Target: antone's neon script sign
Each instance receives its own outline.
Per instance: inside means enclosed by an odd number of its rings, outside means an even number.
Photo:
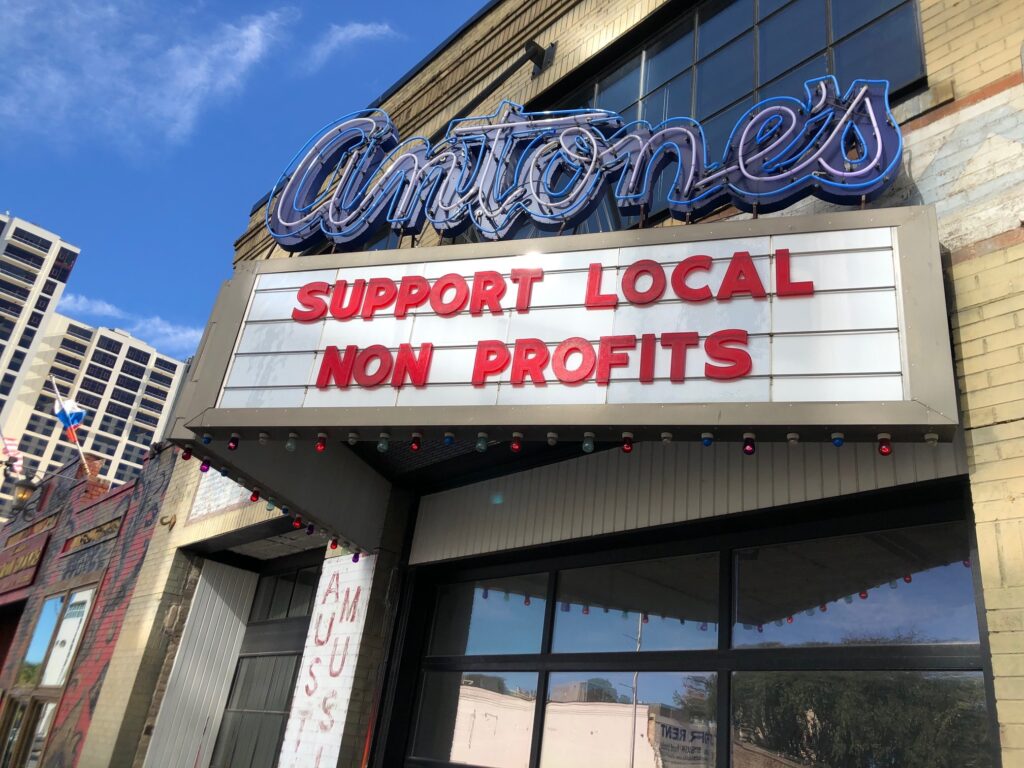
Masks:
[[[454,120],[436,147],[420,136],[401,142],[388,114],[376,109],[353,113],[325,127],[300,150],[272,190],[265,219],[270,232],[288,250],[301,250],[326,237],[342,245],[356,246],[386,222],[397,232],[418,233],[426,221],[442,235],[453,236],[470,225],[490,240],[504,239],[525,221],[560,230],[584,219],[601,201],[606,185],[612,184],[616,206],[630,216],[666,203],[671,215],[684,219],[727,201],[747,209],[774,210],[809,194],[840,203],[855,204],[884,192],[897,175],[902,151],[901,134],[889,110],[887,81],[856,80],[841,97],[837,81],[831,76],[805,82],[806,98],[778,97],[763,101],[740,117],[724,149],[707,146],[702,126],[692,118],[670,118],[655,126],[643,120],[626,123],[618,114],[600,109],[530,112],[504,101],[493,115]],[[655,200],[656,182],[665,174],[671,180],[666,200]],[[715,151],[721,152],[721,162],[708,162]]]

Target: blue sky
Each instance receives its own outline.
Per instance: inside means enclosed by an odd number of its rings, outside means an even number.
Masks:
[[[88,323],[126,328],[168,354],[184,357],[194,351],[221,282],[230,276],[233,241],[243,232],[251,205],[268,191],[295,151],[322,125],[375,99],[484,4],[484,0],[394,1],[386,4],[309,2],[300,4],[201,2],[165,3],[113,0],[0,0],[0,207],[57,233],[83,250],[66,290],[62,311]]]

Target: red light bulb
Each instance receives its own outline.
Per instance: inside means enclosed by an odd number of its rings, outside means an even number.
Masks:
[[[236,433],[232,433],[227,443],[227,448],[232,451],[236,450],[239,444],[240,440],[240,436]]]
[[[903,581],[908,584],[910,584],[913,580],[913,579],[912,575],[908,574],[903,577]]]
[[[325,452],[327,445],[327,434],[320,432],[322,433],[318,433],[315,444],[315,451],[319,453]]]
[[[787,616],[786,620],[787,624],[791,624],[794,622],[794,618],[791,614],[790,616]]]
[[[192,450],[190,446],[187,446],[181,450],[181,459],[186,461],[191,459],[193,454],[192,455]]]
[[[302,519],[300,515],[296,515],[292,522],[292,527],[296,530],[303,527]]]
[[[642,623],[644,624],[648,624],[649,622],[649,617],[647,613],[643,613],[642,616]]]
[[[524,605],[526,606],[530,606],[531,604],[531,600],[529,595],[524,596]]]
[[[632,433],[628,432],[624,432],[622,435],[621,449],[623,453],[631,453],[633,449],[633,437]]]
[[[752,433],[745,433],[743,437],[742,448],[744,455],[751,456],[755,454],[756,450],[756,436]]]
[[[820,604],[819,609],[822,613],[827,612],[828,608],[827,604]]]
[[[510,442],[510,448],[513,453],[518,453],[522,450],[523,444],[523,435],[519,432],[513,432],[512,438]]]
[[[411,439],[410,446],[410,450],[414,452],[418,452],[422,446],[422,436],[419,432],[414,432]]]
[[[208,472],[210,468],[210,464],[209,460],[205,459],[200,463],[199,468],[200,472],[204,473]]]
[[[589,615],[590,611],[590,609],[588,605],[584,605],[582,609],[583,616],[584,615]]]
[[[329,545],[330,549],[335,550],[337,549],[339,545],[338,542],[337,538],[332,538],[330,541]]]
[[[864,600],[868,599],[869,594],[867,590],[862,590],[859,594],[860,599]]]
[[[887,433],[879,433],[878,438],[877,449],[880,456],[887,457],[893,453],[893,448],[891,440],[891,436]]]
[[[255,502],[259,501],[260,497],[260,493],[258,489],[253,489],[253,490],[250,496],[250,501]]]

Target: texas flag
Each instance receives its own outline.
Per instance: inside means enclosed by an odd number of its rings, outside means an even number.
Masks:
[[[55,403],[54,410],[56,416],[65,428],[68,440],[73,443],[77,443],[76,429],[82,424],[87,412],[77,404],[73,399],[68,398]]]

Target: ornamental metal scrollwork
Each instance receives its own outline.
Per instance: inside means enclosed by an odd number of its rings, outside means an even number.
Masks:
[[[354,249],[387,222],[394,231],[416,234],[428,223],[443,236],[453,236],[472,225],[485,239],[503,239],[528,220],[543,228],[562,229],[582,221],[602,201],[604,190],[611,185],[616,206],[625,216],[653,210],[664,202],[671,216],[687,220],[726,202],[746,210],[774,211],[810,194],[839,204],[859,204],[885,192],[899,171],[903,139],[888,106],[888,81],[856,79],[842,97],[834,76],[807,80],[804,100],[780,96],[760,102],[738,120],[717,163],[709,161],[711,151],[699,121],[685,117],[670,118],[656,125],[640,120],[627,123],[617,113],[598,109],[527,112],[513,102],[502,102],[492,115],[454,120],[436,146],[420,136],[400,141],[396,127],[382,110],[365,110],[348,115],[323,128],[299,151],[273,188],[266,209],[266,226],[282,248],[301,251],[325,237]]]

